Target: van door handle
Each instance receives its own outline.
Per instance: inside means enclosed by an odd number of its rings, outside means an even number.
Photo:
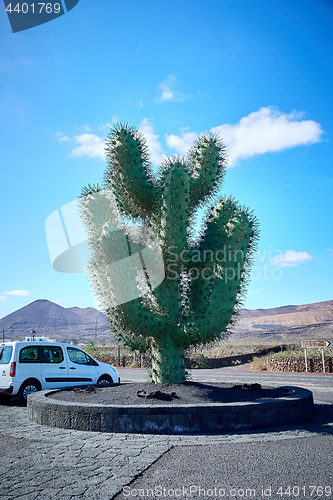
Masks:
[[[66,367],[62,366],[60,366],[59,369],[66,369]]]
[[[76,367],[70,367],[70,369],[76,369]]]

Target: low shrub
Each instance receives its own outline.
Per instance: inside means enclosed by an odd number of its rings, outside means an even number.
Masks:
[[[253,370],[264,371],[267,369],[265,365],[264,358],[254,357],[251,363],[251,369]]]
[[[190,359],[191,367],[195,369],[209,368],[210,364],[208,359],[201,353],[194,353],[196,354],[192,354]]]

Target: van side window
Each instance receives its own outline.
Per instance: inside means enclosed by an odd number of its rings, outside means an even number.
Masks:
[[[0,364],[8,364],[10,361],[13,349],[12,346],[5,346],[0,348]]]
[[[57,346],[43,346],[41,347],[42,355],[42,362],[45,363],[60,363],[64,360],[63,353],[61,347]]]
[[[75,348],[67,347],[67,350],[70,361],[77,364],[90,365],[96,365],[93,362],[92,358],[80,350]]]
[[[40,347],[38,346],[28,346],[21,349],[19,355],[19,362],[22,363],[40,363],[41,359],[40,358]]]

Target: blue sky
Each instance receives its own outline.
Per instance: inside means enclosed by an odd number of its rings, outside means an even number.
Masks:
[[[333,3],[328,0],[278,0],[274,2],[255,0],[176,0],[143,1],[80,0],[79,4],[64,16],[39,27],[13,34],[2,3],[0,7],[0,119],[1,219],[0,318],[37,299],[45,298],[65,306],[96,306],[86,275],[59,273],[52,268],[45,237],[45,221],[51,213],[75,199],[86,184],[100,182],[105,168],[103,145],[109,126],[119,119],[140,128],[147,138],[153,162],[157,164],[165,155],[184,154],[198,134],[211,129],[221,134],[228,148],[230,161],[222,194],[231,195],[253,209],[260,222],[261,234],[253,275],[245,303],[246,308],[264,308],[331,300],[333,277],[332,191],[333,75]]]

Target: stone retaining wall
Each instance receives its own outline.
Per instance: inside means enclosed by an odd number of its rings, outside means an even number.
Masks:
[[[208,369],[225,367],[238,365],[251,362],[254,357],[261,356],[265,365],[267,371],[293,372],[305,372],[305,361],[304,357],[284,356],[279,357],[263,358],[267,353],[267,349],[259,353],[252,353],[245,355],[232,356],[219,358],[209,358],[197,356],[185,359],[186,368],[191,369]],[[95,356],[97,360],[114,366],[127,367],[141,367],[141,360],[139,355],[135,356],[136,363],[134,364],[133,356],[120,356],[120,365],[117,356],[107,355],[105,356]],[[323,372],[322,359],[321,357],[316,358],[308,357],[308,372],[316,373]],[[325,369],[326,373],[333,373],[333,358],[328,356],[325,360]],[[149,358],[143,357],[142,368],[148,368],[150,362]],[[272,352],[277,351],[273,347]],[[278,350],[282,349],[278,346]]]
[[[142,363],[141,367],[141,360],[140,355],[136,355],[134,363],[134,355],[121,355],[119,361],[118,356],[114,355],[110,355],[108,354],[103,356],[99,355],[92,354],[93,357],[98,361],[109,364],[115,367],[138,368],[142,367],[143,368],[147,368],[149,365],[149,359],[143,356]]]
[[[205,405],[159,406],[142,405],[138,406],[122,406],[64,402],[52,398],[52,394],[59,391],[50,390],[33,393],[28,398],[27,411],[28,419],[38,424],[69,429],[89,431],[117,433],[186,434],[219,433],[252,429],[260,429],[296,423],[310,419],[313,413],[313,397],[310,391],[301,388],[289,387],[295,391],[291,396],[275,399],[269,399],[259,402],[218,403]]]
[[[277,357],[267,358],[263,360],[265,365],[266,369],[270,371],[291,372],[305,372],[305,357],[288,357],[283,356]],[[323,372],[322,358],[312,358],[308,357],[307,360],[308,368],[308,372],[316,373]],[[325,358],[325,373],[332,373],[333,371],[332,367],[333,363],[333,359],[331,358]]]
[[[185,365],[187,369],[208,369],[232,366],[251,362],[255,356],[263,356],[286,349],[286,345],[280,345],[278,346],[263,347],[261,346],[253,346],[253,352],[245,354],[236,354],[231,356],[217,357],[207,357],[201,353],[195,354],[185,358]],[[92,354],[98,361],[110,364],[116,367],[139,367],[148,368],[149,366],[150,360],[148,356],[143,356],[141,365],[141,359],[140,355],[121,355],[119,359],[117,355],[110,353],[106,350],[105,354]]]

